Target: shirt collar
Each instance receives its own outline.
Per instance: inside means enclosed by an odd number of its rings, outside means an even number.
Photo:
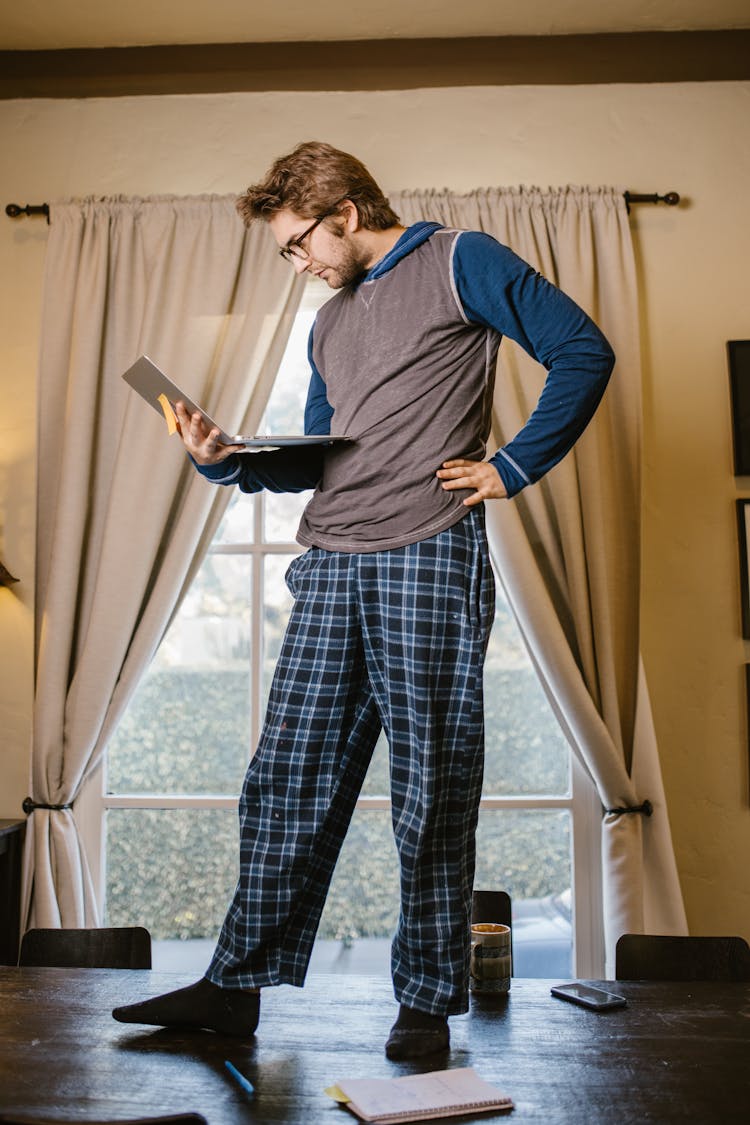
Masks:
[[[373,281],[389,271],[401,260],[420,245],[429,239],[434,232],[442,227],[440,223],[428,221],[420,221],[407,228],[399,239],[383,258],[376,262],[364,276],[359,284]]]

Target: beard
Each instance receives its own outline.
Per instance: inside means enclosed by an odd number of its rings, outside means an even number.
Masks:
[[[324,281],[332,289],[342,288],[353,283],[366,273],[370,263],[369,256],[350,241],[344,232],[340,236],[339,251],[336,262],[331,264],[315,261],[313,269],[317,272],[325,273]]]

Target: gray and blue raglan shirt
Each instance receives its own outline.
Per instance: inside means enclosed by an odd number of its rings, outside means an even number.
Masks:
[[[319,311],[311,335],[309,350],[312,372],[305,415],[305,432],[348,434],[354,442],[325,448],[234,455],[219,465],[198,468],[215,483],[238,484],[243,491],[316,489],[302,517],[297,539],[304,545],[353,553],[396,548],[434,535],[466,516],[465,491],[445,491],[435,473],[446,459],[483,460],[489,435],[497,353],[503,335],[510,336],[549,371],[535,410],[521,431],[491,459],[510,497],[540,478],[568,452],[592,417],[615,362],[611,347],[591,319],[569,298],[516,255],[488,235],[422,222],[409,228],[390,251],[362,279],[338,291]]]

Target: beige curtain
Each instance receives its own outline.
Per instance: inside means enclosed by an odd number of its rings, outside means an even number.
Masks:
[[[145,352],[228,428],[251,432],[259,422],[303,286],[280,257],[264,225],[245,231],[230,197],[205,197],[89,200],[52,205],[44,287],[39,386],[39,417],[36,675],[32,769],[32,801],[48,807],[34,809],[27,838],[25,901],[27,925],[72,927],[97,924],[95,899],[71,810],[84,778],[97,764],[110,735],[193,576],[229,498],[229,490],[212,487],[194,472],[177,437],[168,439],[165,423],[121,380],[121,373]]]
[[[624,932],[685,933],[686,922],[673,851],[639,639],[640,577],[640,466],[641,386],[637,286],[628,215],[621,190],[572,188],[555,190],[495,189],[458,196],[446,192],[406,193],[391,198],[404,222],[427,217],[455,227],[484,230],[512,248],[578,302],[602,328],[614,347],[618,363],[601,407],[573,452],[540,483],[522,492],[514,501],[487,504],[489,536],[500,577],[543,685],[573,749],[593,779],[604,809],[640,809],[647,800],[654,812],[603,812],[602,833],[606,971],[612,976],[615,940]],[[494,404],[493,439],[498,446],[511,439],[532,411],[546,373],[513,343],[506,340],[501,349]]]

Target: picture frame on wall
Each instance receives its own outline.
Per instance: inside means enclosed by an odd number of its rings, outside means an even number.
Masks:
[[[741,499],[736,501],[741,589],[741,607],[742,637],[750,640],[750,499]]]
[[[727,343],[729,366],[735,476],[750,476],[750,340],[734,340]]]

